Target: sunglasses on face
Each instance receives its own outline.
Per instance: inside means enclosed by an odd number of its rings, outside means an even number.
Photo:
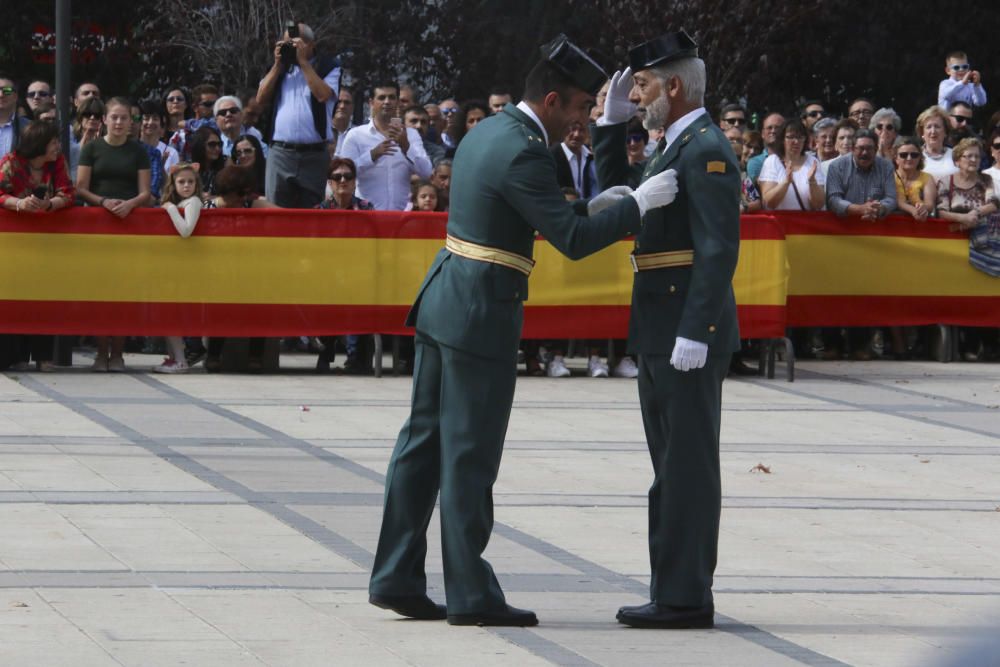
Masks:
[[[166,102],[171,103],[183,103],[187,100],[182,96],[170,96],[166,98]]]
[[[254,155],[256,152],[254,148],[244,148],[235,150],[235,154],[239,157]]]
[[[347,173],[342,173],[338,172],[330,175],[329,180],[337,182],[347,182],[352,181],[356,178],[353,174]]]
[[[13,86],[2,86],[4,87],[0,87],[0,94],[6,95],[10,95],[14,93],[15,90]]]
[[[898,155],[899,158],[904,160],[911,159],[919,159],[921,154],[918,152],[899,152]]]
[[[1000,150],[1000,142],[994,142],[992,145],[992,149],[995,150]]]
[[[47,91],[28,91],[26,94],[27,97],[32,99],[41,98],[43,99],[51,96],[51,93]]]
[[[131,116],[132,121],[136,123],[141,123],[143,119],[144,118],[140,115],[135,115]]]
[[[214,106],[216,100],[207,100],[199,103],[201,107],[209,108]]]
[[[447,116],[458,112],[460,110],[457,108],[447,108],[443,109],[440,109],[440,113],[443,115]]]
[[[805,113],[802,115],[812,118],[816,118],[822,116],[824,112],[823,110],[814,110]]]
[[[737,117],[733,118],[724,118],[723,121],[731,125],[742,125],[746,124],[746,119],[742,117]]]
[[[960,124],[964,124],[970,122],[971,118],[953,114],[951,117],[956,123]]]
[[[629,135],[626,140],[628,144],[635,143],[642,143],[642,144],[646,143],[645,138],[641,135],[635,134],[637,135]]]
[[[205,144],[206,148],[221,148],[222,144],[220,141],[210,141]]]
[[[970,64],[966,63],[964,64],[956,64],[950,65],[950,69],[957,72],[960,71],[965,71],[970,69]]]
[[[895,131],[895,126],[892,124],[876,124],[876,131]]]
[[[99,119],[103,116],[101,114],[94,112],[87,112],[80,114],[82,119],[88,119],[92,120]]]
[[[231,108],[220,109],[217,113],[218,116],[225,117],[232,115],[237,115],[242,111],[236,107],[229,107]]]
[[[861,109],[863,110],[857,110],[849,112],[849,116],[853,118],[854,117],[870,116],[874,113],[873,110]]]

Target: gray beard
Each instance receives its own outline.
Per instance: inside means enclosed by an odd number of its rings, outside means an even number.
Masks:
[[[662,95],[645,109],[645,116],[643,120],[643,127],[648,131],[662,130],[665,126],[670,109],[670,105],[666,95]]]

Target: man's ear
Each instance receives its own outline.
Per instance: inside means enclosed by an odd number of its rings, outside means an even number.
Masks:
[[[546,110],[562,106],[561,105],[561,100],[558,92],[554,91],[550,91],[543,99],[543,106]]]

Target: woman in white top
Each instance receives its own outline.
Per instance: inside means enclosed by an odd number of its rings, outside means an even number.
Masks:
[[[983,173],[991,177],[994,182],[994,193],[1000,193],[1000,126],[996,126],[992,131],[986,148],[990,151],[993,162],[992,166],[984,170]]]
[[[923,149],[924,159],[924,170],[937,180],[941,180],[958,171],[952,156],[952,149],[943,145],[947,137],[949,123],[948,116],[944,109],[938,106],[932,106],[922,112],[917,119],[917,132],[924,143]]]
[[[825,177],[819,169],[819,162],[815,156],[806,154],[807,130],[800,121],[794,120],[789,122],[779,131],[774,153],[768,156],[763,165],[759,178],[762,196],[766,209],[775,210],[820,210],[824,207],[825,191]]]

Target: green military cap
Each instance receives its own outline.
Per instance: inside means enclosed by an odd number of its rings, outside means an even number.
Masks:
[[[680,31],[666,34],[643,43],[630,49],[629,54],[629,63],[633,73],[647,69],[651,67],[664,64],[685,58],[698,58],[698,45],[682,28]]]
[[[553,65],[572,80],[577,86],[594,97],[609,77],[607,73],[588,55],[582,50],[571,42],[564,34],[560,34],[553,40],[541,48],[542,57]]]

